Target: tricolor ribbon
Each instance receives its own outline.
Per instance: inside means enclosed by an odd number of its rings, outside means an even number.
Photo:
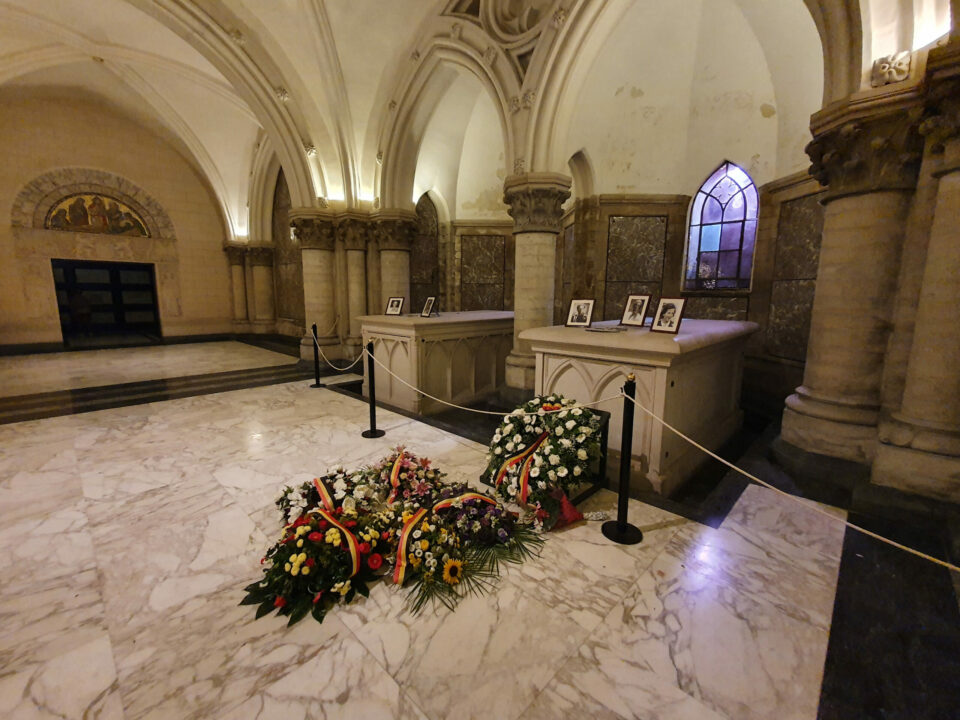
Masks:
[[[360,566],[360,554],[358,544],[356,538],[352,532],[338,521],[332,513],[322,509],[318,509],[314,512],[324,519],[342,533],[351,556],[352,564],[351,578],[359,572]]]
[[[506,477],[509,471],[518,464],[522,464],[520,483],[521,502],[525,502],[529,492],[528,487],[530,466],[535,452],[548,436],[549,432],[543,432],[531,445],[520,453],[509,458],[504,462],[497,473],[495,480],[495,484],[498,488]]]
[[[451,507],[456,501],[479,500],[490,504],[497,505],[496,501],[484,495],[477,493],[469,492],[456,497],[447,499],[437,502],[433,507],[434,512]]]
[[[401,469],[401,464],[405,456],[401,453],[397,458],[390,473],[391,492],[388,498],[388,503],[392,504],[395,500],[400,486],[399,477]]]
[[[314,478],[313,483],[315,488],[319,494],[322,503],[325,509],[329,512],[333,512],[335,508],[333,499],[328,487],[326,485],[325,481],[318,478]]]
[[[399,585],[403,583],[406,568],[408,564],[407,553],[407,544],[412,533],[428,512],[425,508],[421,508],[408,520],[401,531],[397,548],[397,556],[393,578],[395,584]]]

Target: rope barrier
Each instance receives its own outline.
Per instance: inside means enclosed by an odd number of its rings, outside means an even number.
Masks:
[[[650,417],[711,457],[745,476],[751,480],[789,499],[802,507],[813,511],[833,521],[838,522],[856,531],[906,552],[944,567],[952,571],[960,573],[960,567],[907,546],[885,537],[867,529],[831,514],[814,505],[778,488],[729,462],[698,443],[656,415],[633,398],[621,392],[622,396],[628,399],[638,408]]]
[[[365,353],[365,350],[361,352],[357,358],[349,365],[342,368],[332,363],[325,355],[318,341],[316,334],[312,332],[313,340],[320,355],[328,366],[340,372],[344,372],[351,369],[361,361]],[[336,327],[336,322],[333,326]]]

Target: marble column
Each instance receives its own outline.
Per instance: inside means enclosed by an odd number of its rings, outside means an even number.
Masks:
[[[244,245],[228,245],[223,248],[228,257],[233,306],[233,316],[234,322],[245,322],[247,318],[247,303],[244,267]]]
[[[872,482],[936,498],[960,502],[960,323],[957,318],[960,294],[960,134],[960,78],[937,82],[941,62],[954,78],[960,63],[959,43],[950,53],[948,47],[932,52],[928,69],[932,74],[926,120],[920,130],[927,136],[927,152],[937,161],[932,176],[936,183],[935,201],[921,285],[915,297],[916,307],[913,335],[900,408],[882,425],[877,457],[872,472]]]
[[[255,323],[261,325],[274,324],[275,318],[273,268],[273,248],[269,246],[247,246],[247,258],[252,284],[252,293],[248,288],[248,297],[252,297],[253,312],[250,319]]]
[[[514,222],[515,251],[514,302],[514,339],[513,348],[506,361],[506,385],[515,390],[533,390],[535,383],[535,359],[528,342],[519,340],[519,334],[526,329],[553,325],[556,245],[562,222],[562,204],[570,195],[570,177],[552,173],[529,173],[508,177],[504,184],[504,201]]]
[[[312,325],[317,324],[318,343],[324,347],[324,352],[328,357],[339,356],[339,352],[327,350],[339,345],[335,291],[335,262],[333,221],[330,217],[301,216],[291,213],[291,226],[300,245],[302,260],[306,332],[301,341],[301,358],[312,361],[313,351]]]
[[[411,308],[410,277],[410,252],[417,230],[415,213],[396,210],[385,210],[377,213],[373,218],[375,223],[380,255],[380,274],[381,294],[379,307],[370,311],[382,312],[389,297],[404,297],[404,313],[420,312],[420,308]]]
[[[921,156],[921,139],[916,130],[916,115],[906,106],[865,117],[831,113],[807,149],[813,162],[811,173],[828,189],[819,265],[803,384],[786,400],[781,435],[784,440],[806,451],[871,464],[876,450],[884,361],[890,332],[905,224]]]
[[[346,291],[346,319],[343,336],[348,356],[354,356],[362,343],[361,326],[358,318],[367,313],[366,250],[369,233],[368,224],[359,218],[346,217],[339,220],[336,226],[337,237],[342,243],[344,254],[344,272]]]

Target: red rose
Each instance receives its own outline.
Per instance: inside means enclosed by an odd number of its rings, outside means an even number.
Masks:
[[[351,528],[356,527],[357,524],[356,521],[350,520],[343,523],[347,528]]]
[[[381,536],[383,540],[388,540],[390,537],[390,532],[388,531],[384,531]]]
[[[328,526],[328,525],[327,521],[321,519],[318,524],[320,530],[326,530]]]
[[[321,597],[322,597],[323,591],[318,591],[320,592],[317,592],[312,602],[315,604],[320,601]]]
[[[316,563],[316,561],[312,558],[307,558],[306,563],[305,561],[306,566],[311,568],[315,567]]]
[[[274,608],[283,608],[286,604],[285,598],[281,596],[277,596],[274,602]]]
[[[382,566],[383,560],[382,556],[378,553],[374,553],[368,557],[367,562],[370,569],[375,570],[379,569]]]
[[[371,549],[370,543],[365,542],[358,544],[358,549],[360,553],[365,555],[369,553]]]
[[[310,532],[307,537],[310,541],[318,543],[323,542],[324,538],[324,535],[318,532]]]

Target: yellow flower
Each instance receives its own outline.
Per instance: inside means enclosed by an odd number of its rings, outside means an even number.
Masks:
[[[296,545],[298,548],[302,548],[304,544],[304,543],[303,539],[298,539]]]
[[[297,528],[295,532],[297,537],[306,534],[310,532],[310,527],[303,525]]]
[[[302,574],[304,575],[308,575],[310,572],[310,568],[308,567],[303,567],[301,571]]]
[[[423,521],[421,525],[421,531],[424,532],[429,532],[430,528],[429,524],[427,521]]]
[[[421,563],[421,558],[417,557],[411,553],[409,557],[410,564],[414,567],[418,567]]]
[[[326,533],[325,537],[325,541],[328,543],[336,546],[340,544],[341,540],[340,531],[336,528],[330,528]]]
[[[402,521],[405,525],[413,514],[409,511],[405,510],[402,514]]]
[[[350,589],[350,580],[346,580],[343,584],[339,591],[342,596],[348,593]]]
[[[290,571],[291,576],[296,576],[299,574],[300,570],[300,566],[298,565],[293,565],[293,566]]]
[[[443,573],[443,580],[451,585],[458,584],[460,581],[463,563],[460,560],[450,559],[445,562]]]
[[[427,540],[424,540],[420,541],[420,546],[422,550],[426,551],[429,547],[429,543]]]
[[[297,563],[301,563],[301,564],[306,561],[307,557],[306,553],[305,552],[301,552],[296,558]]]
[[[286,572],[290,572],[292,567],[290,563],[285,563],[284,568],[284,569]]]

